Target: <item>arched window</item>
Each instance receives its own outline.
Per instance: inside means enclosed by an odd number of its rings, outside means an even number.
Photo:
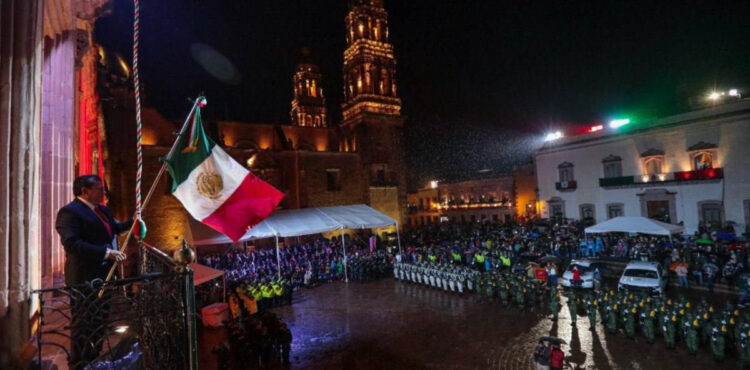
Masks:
[[[709,152],[698,152],[693,155],[693,169],[697,170],[714,168],[713,161],[713,155]]]
[[[315,128],[316,127],[320,127],[321,125],[321,117],[318,115],[316,115],[314,119]]]
[[[311,85],[310,91],[311,93],[310,95],[313,97],[317,97],[317,89],[315,80],[312,80]]]
[[[361,22],[359,22],[358,25],[358,34],[360,38],[364,36],[364,24]]]
[[[306,122],[305,126],[312,126],[313,122],[312,115],[308,114],[306,117]]]
[[[662,157],[650,157],[652,158],[645,159],[644,166],[645,175],[657,175],[662,173]]]

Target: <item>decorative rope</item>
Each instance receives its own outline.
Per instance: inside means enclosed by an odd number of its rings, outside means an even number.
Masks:
[[[134,0],[134,22],[133,45],[133,71],[137,135],[137,165],[135,195],[135,214],[136,230],[134,230],[134,234],[137,238],[142,239],[146,237],[146,225],[142,218],[142,210],[141,191],[143,164],[142,143],[142,129],[141,106],[140,92],[139,69],[139,17],[140,13],[139,4],[139,0]]]

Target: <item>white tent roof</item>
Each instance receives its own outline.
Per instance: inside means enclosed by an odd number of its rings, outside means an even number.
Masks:
[[[626,232],[631,233],[639,233],[659,235],[668,235],[683,232],[685,227],[661,222],[644,217],[623,217],[616,217],[598,224],[586,228],[584,232],[589,233]]]
[[[276,236],[287,237],[314,234],[345,228],[375,228],[395,225],[396,221],[366,205],[354,205],[287,210],[275,212],[265,220],[252,228],[241,238],[240,242],[256,239],[267,238]],[[233,243],[230,239],[197,221],[191,218],[190,223],[193,236],[192,244],[197,246],[204,245]]]

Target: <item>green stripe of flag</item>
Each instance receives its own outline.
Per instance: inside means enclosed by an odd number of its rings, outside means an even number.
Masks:
[[[188,178],[192,170],[200,165],[204,160],[210,156],[213,148],[216,144],[212,140],[207,137],[203,128],[200,112],[200,106],[196,106],[194,121],[197,139],[196,150],[191,152],[181,153],[189,144],[190,130],[187,130],[178,138],[176,147],[171,159],[167,159],[167,168],[173,180],[172,187],[172,193],[176,190],[178,186]]]

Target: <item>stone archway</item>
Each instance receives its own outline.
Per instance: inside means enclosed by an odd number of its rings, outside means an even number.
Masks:
[[[659,221],[676,224],[678,222],[676,214],[676,202],[675,198],[676,192],[671,192],[665,189],[662,188],[658,189],[649,189],[639,194],[637,194],[640,199],[641,209],[641,215],[645,217],[651,218]]]

